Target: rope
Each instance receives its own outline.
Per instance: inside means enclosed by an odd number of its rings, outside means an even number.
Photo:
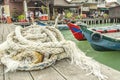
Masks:
[[[72,63],[79,65],[81,68],[86,70],[98,77],[98,79],[103,80],[101,79],[106,79],[106,76],[102,75],[100,71],[100,67],[97,62],[96,62],[92,59],[86,56],[85,55],[82,51],[79,50],[75,44],[71,41],[66,41],[60,31],[54,27],[40,27],[36,25],[31,25],[31,26],[24,28],[19,27],[21,26],[16,27],[15,31],[11,32],[7,37],[7,40],[3,43],[0,46],[0,53],[1,51],[0,57],[1,61],[7,68],[6,72],[10,71],[19,70],[33,70],[42,69],[50,66],[56,62],[58,60],[60,60],[66,58],[70,58]]]

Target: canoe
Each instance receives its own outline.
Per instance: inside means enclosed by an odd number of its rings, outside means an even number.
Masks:
[[[102,33],[94,31],[88,28],[84,25],[80,25],[82,31],[84,35],[92,47],[94,49],[98,51],[110,51],[113,50],[111,51],[116,50],[120,50],[120,32],[108,33]]]
[[[86,38],[85,38],[83,33],[82,32],[81,28],[82,27],[78,26],[82,24],[74,24],[70,22],[67,22],[67,24],[73,35],[77,40],[81,41],[82,40],[86,40]],[[99,27],[94,27],[90,28],[91,30],[102,33],[108,33],[119,32],[120,30],[120,25],[113,25],[115,26],[111,26]],[[86,26],[87,26],[87,25],[86,24]]]

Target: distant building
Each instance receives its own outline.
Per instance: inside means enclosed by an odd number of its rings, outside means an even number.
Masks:
[[[120,18],[120,6],[115,6],[117,7],[113,7],[109,8],[109,17],[112,18]]]
[[[104,4],[105,6],[105,0],[89,0],[83,4],[81,6],[80,2],[78,2],[74,4],[71,3],[66,0],[0,0],[0,4],[1,4],[5,5],[3,6],[5,10],[5,12],[7,15],[12,17],[17,16],[21,14],[26,14],[28,10],[31,10],[35,12],[35,11],[44,8],[40,6],[44,5],[43,6],[48,8],[45,9],[49,10],[46,12],[50,15],[48,16],[54,16],[56,11],[56,9],[58,9],[62,11],[62,10],[70,8],[79,9],[79,11],[81,11],[86,14],[90,12],[90,11],[94,11],[98,9],[99,7],[99,9],[103,9],[105,8]],[[80,0],[75,0],[78,1],[82,1]],[[99,5],[103,5],[102,7]]]
[[[3,9],[4,7],[5,13],[7,16],[15,17],[18,16],[22,14],[26,14],[28,10],[32,10],[34,12],[36,10],[40,9],[42,5],[48,5],[46,4],[45,4],[41,1],[43,0],[0,0],[0,4],[2,4]]]
[[[120,6],[119,2],[109,2],[111,3],[107,3],[106,6],[109,7],[109,17],[112,18],[120,18]]]

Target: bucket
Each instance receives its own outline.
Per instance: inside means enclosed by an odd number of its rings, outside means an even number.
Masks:
[[[48,20],[48,15],[42,15],[40,18],[40,20]]]

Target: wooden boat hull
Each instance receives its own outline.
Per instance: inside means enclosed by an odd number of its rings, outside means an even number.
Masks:
[[[103,51],[116,50],[120,50],[120,39],[113,38],[108,36],[106,36],[103,34],[90,30],[87,28],[85,27],[87,26],[82,25],[80,26],[83,33],[86,38],[91,45],[93,49],[97,50],[98,51]]]
[[[86,39],[83,34],[82,31],[79,26],[76,25],[72,23],[68,22],[67,24],[73,35],[77,40],[85,40]]]
[[[80,26],[66,21],[68,26],[72,33],[75,38],[80,41],[82,40],[86,40],[87,39],[83,36],[85,35],[83,34]],[[101,27],[91,28],[91,30],[102,33],[110,33],[119,32],[120,30],[120,26],[116,27],[110,27],[112,26],[108,27],[107,26],[105,27]]]

